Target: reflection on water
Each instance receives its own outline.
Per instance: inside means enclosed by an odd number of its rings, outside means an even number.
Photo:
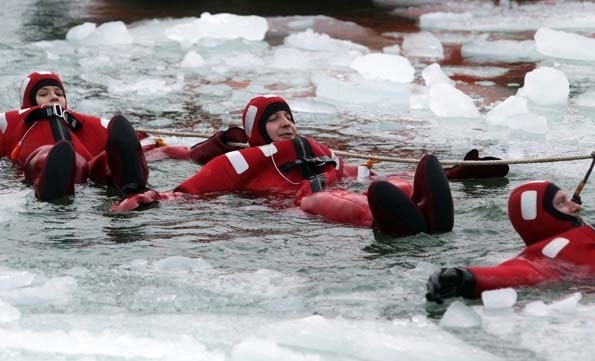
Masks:
[[[469,196],[479,197],[483,196],[488,195],[493,192],[498,190],[502,190],[507,191],[509,182],[509,178],[499,178],[497,179],[475,180],[463,180],[459,182],[460,184],[459,190],[463,192]]]
[[[23,40],[27,42],[44,40],[59,39],[64,37],[68,29],[81,23],[81,17],[84,13],[84,7],[89,0],[77,0],[73,1],[53,0],[36,0],[23,15],[21,31],[19,33]]]
[[[104,226],[104,233],[108,236],[110,241],[116,243],[126,243],[137,242],[142,240],[151,239],[147,236],[146,231],[149,227],[141,222],[135,222],[138,218],[138,213],[132,212],[128,214],[116,215],[110,215],[112,219],[108,226]]]
[[[371,259],[383,256],[405,257],[409,258],[424,257],[429,255],[429,253],[433,253],[432,248],[443,245],[445,241],[435,236],[426,234],[420,234],[412,236],[395,238],[388,236],[374,230],[374,241],[362,249],[371,254],[365,257]]]
[[[270,17],[275,16],[300,15],[328,15],[341,18],[347,14],[352,14],[351,16],[374,8],[372,0],[345,0],[338,2],[323,2],[315,0],[306,0],[293,3],[289,7],[287,3],[274,0],[254,0],[250,1],[236,0],[188,0],[181,2],[164,3],[158,0],[95,0],[88,6],[87,11],[93,16],[104,19],[115,18],[127,21],[150,18],[198,16],[203,12],[218,13],[231,13],[241,15],[257,15]]]

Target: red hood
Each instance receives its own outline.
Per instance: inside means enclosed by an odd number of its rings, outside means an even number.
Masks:
[[[515,229],[528,246],[539,241],[553,236],[568,230],[582,224],[581,218],[562,213],[554,208],[553,203],[554,196],[559,189],[555,184],[545,181],[536,181],[521,185],[514,190],[509,197],[508,210],[510,220]]]
[[[59,76],[53,72],[42,71],[38,72],[33,72],[26,77],[23,82],[20,89],[21,101],[22,101],[21,108],[22,109],[28,108],[36,105],[35,96],[36,92],[42,87],[50,85],[60,87],[64,92],[64,86]]]
[[[259,96],[251,99],[244,109],[242,115],[242,120],[244,129],[248,138],[248,143],[252,146],[259,146],[273,142],[266,130],[266,121],[271,115],[280,110],[284,110],[291,114],[290,107],[284,99],[275,95],[266,95],[264,96]]]

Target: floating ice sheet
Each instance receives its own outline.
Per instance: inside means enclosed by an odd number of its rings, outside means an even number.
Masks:
[[[560,29],[579,29],[591,31],[595,30],[595,4],[588,2],[558,2],[551,4],[546,2],[530,3],[523,3],[515,6],[514,11],[508,11],[492,4],[479,1],[470,1],[463,3],[453,4],[453,8],[458,9],[459,12],[439,11],[422,14],[419,19],[421,29],[440,29],[464,31],[487,31],[516,32],[536,30],[543,26]]]
[[[525,79],[523,87],[518,90],[518,94],[527,98],[535,104],[544,105],[564,105],[568,102],[569,88],[569,82],[565,75],[562,71],[548,67],[541,67],[525,74]]]
[[[479,39],[468,43],[463,44],[461,50],[462,57],[477,61],[510,62],[510,63],[519,62],[535,62],[544,58],[544,55],[538,52],[535,45],[535,41],[531,40],[524,40],[520,41],[510,40],[499,40],[491,41],[483,39]]]
[[[435,84],[442,83],[450,85],[455,87],[455,82],[446,75],[442,70],[438,63],[433,63],[422,70],[422,77],[426,85],[427,86],[431,86]]]
[[[423,31],[418,33],[406,34],[404,37],[402,47],[403,53],[408,57],[420,57],[438,60],[444,59],[444,50],[442,45],[438,39],[431,32]]]
[[[477,327],[481,325],[481,319],[479,315],[466,305],[459,301],[454,301],[447,309],[439,323],[441,327],[450,328],[464,328]]]
[[[563,31],[559,31],[543,27],[536,32],[535,37],[536,47],[539,52],[545,55],[558,58],[587,61],[595,61],[595,39],[576,34]]]
[[[219,38],[230,39],[241,38],[249,40],[258,41],[263,39],[268,27],[267,21],[263,18],[259,16],[242,16],[224,13],[218,14],[212,14],[205,12],[197,19],[193,19],[185,23],[176,25],[165,30],[165,34],[169,39],[180,42],[183,46],[193,44],[204,38]]]
[[[377,53],[373,53],[356,58],[350,66],[365,77],[381,79],[392,81],[399,83],[410,83],[413,79],[414,73],[414,69],[407,58],[398,55],[394,55]]]
[[[127,45],[132,43],[133,39],[124,23],[120,21],[115,21],[102,24],[98,27],[93,23],[88,22],[72,28],[66,33],[66,40],[79,42],[85,45]]]
[[[451,117],[472,118],[479,117],[479,112],[472,99],[467,95],[449,84],[439,83],[432,86],[429,91],[429,107],[436,116],[441,117]]]
[[[491,308],[495,309],[508,308],[512,307],[516,303],[517,297],[517,292],[512,288],[505,288],[501,289],[486,291],[482,292],[481,297],[483,303],[486,308]]]

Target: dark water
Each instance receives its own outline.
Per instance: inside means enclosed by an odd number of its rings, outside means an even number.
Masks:
[[[387,16],[384,8],[375,5],[369,0],[320,1],[312,0],[299,1],[289,4],[282,1],[271,0],[265,1],[245,1],[241,0],[223,1],[212,1],[194,0],[169,2],[153,0],[114,1],[106,0],[87,1],[39,0],[34,3],[30,10],[25,15],[28,20],[24,23],[31,29],[26,34],[28,40],[46,40],[63,37],[69,28],[84,21],[88,21],[100,23],[116,20],[120,20],[128,23],[144,19],[161,18],[175,18],[197,16],[204,12],[217,13],[231,13],[241,15],[257,15],[266,17],[300,15],[325,15],[348,21],[353,21],[366,26],[375,24],[384,27],[399,20],[394,16]],[[411,20],[404,23],[413,23]]]
[[[168,3],[157,0],[136,0],[120,1],[100,0],[95,2],[89,7],[91,16],[104,19],[116,16],[128,20],[136,20],[146,18],[181,17],[191,14],[198,15],[203,12],[220,13],[224,12],[242,15],[257,15],[266,17],[296,15],[326,15],[344,19],[350,18],[352,19],[375,9],[372,0],[358,0],[324,1],[309,0],[290,2],[271,0],[250,1],[236,0],[190,0]]]

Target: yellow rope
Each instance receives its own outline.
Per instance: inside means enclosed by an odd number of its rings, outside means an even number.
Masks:
[[[167,145],[162,138],[156,138],[155,141],[156,146],[159,147],[163,147],[167,146]]]
[[[374,159],[368,159],[363,165],[369,169],[372,169],[374,164],[381,162],[380,160]]]
[[[554,156],[519,159],[499,160],[440,160],[440,164],[447,165],[483,166],[492,165],[543,163],[570,161],[578,160],[593,159],[595,156],[595,152],[584,155]],[[401,163],[410,163],[415,164],[419,162],[419,158],[406,158],[381,155],[377,155],[336,150],[333,150],[335,154],[348,158],[367,159],[366,166],[382,161],[396,162]],[[208,134],[193,132],[188,132],[168,130],[141,128],[136,128],[137,131],[144,132],[149,134],[164,135],[187,137],[195,137],[208,138],[213,134]],[[229,142],[228,145],[238,147],[249,147],[246,143]]]

